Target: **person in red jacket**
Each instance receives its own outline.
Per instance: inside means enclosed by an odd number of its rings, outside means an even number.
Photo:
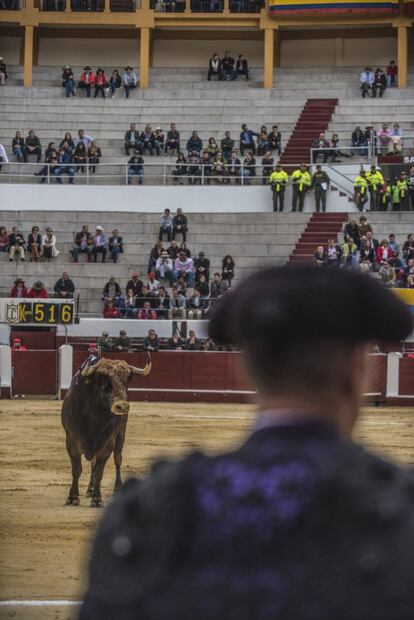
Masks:
[[[23,279],[19,278],[17,278],[11,290],[10,295],[11,298],[24,298],[28,297],[28,290]]]
[[[389,260],[393,258],[392,250],[389,245],[388,241],[384,239],[380,242],[382,243],[377,247],[376,254],[376,259],[378,264],[382,264],[384,262]]]
[[[48,292],[44,285],[41,281],[36,281],[33,285],[28,295],[29,298],[48,298],[49,296]]]
[[[96,73],[95,80],[94,79],[95,92],[94,97],[97,98],[99,91],[104,99],[105,97],[105,89],[108,85],[108,83],[103,69],[99,68]]]
[[[13,339],[12,344],[12,348],[11,348],[13,352],[16,351],[25,351],[28,349],[23,345],[22,344],[21,339],[16,337],[16,338]]]
[[[87,98],[89,98],[91,94],[91,89],[95,82],[95,77],[92,71],[90,66],[85,66],[78,83],[78,87],[85,90]]]
[[[137,317],[138,319],[155,320],[157,319],[157,315],[155,310],[151,308],[151,305],[149,301],[145,301],[144,304],[143,308],[139,310]]]
[[[106,318],[120,318],[121,316],[119,310],[114,306],[113,301],[112,299],[108,299],[105,305],[103,312],[103,317]]]

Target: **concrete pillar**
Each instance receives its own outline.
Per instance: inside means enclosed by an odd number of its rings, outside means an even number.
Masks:
[[[59,368],[58,389],[59,399],[61,399],[69,388],[71,384],[73,373],[73,346],[65,344],[59,347]]]
[[[149,72],[150,50],[150,29],[146,27],[140,29],[140,88],[144,89],[148,88],[149,84]]]
[[[407,87],[408,73],[408,45],[407,26],[398,26],[397,30],[398,34],[398,39],[397,43],[398,55],[397,59],[398,69],[398,85],[401,89]]]
[[[393,352],[388,354],[387,363],[387,372],[386,395],[388,397],[394,397],[399,395],[399,382],[400,360],[402,358],[402,354],[397,352]]]
[[[0,348],[0,397],[6,399],[11,398],[12,384],[12,371],[11,350],[10,346],[6,345],[2,345]]]
[[[33,52],[34,30],[34,26],[25,26],[24,47],[24,86],[29,88],[32,84],[33,58]]]
[[[266,28],[264,31],[264,89],[271,89],[273,85],[274,56],[274,30],[270,28]]]

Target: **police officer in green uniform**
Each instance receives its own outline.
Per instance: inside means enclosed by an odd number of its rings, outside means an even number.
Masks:
[[[366,172],[363,170],[361,170],[359,175],[355,178],[354,183],[355,197],[355,201],[359,211],[363,212],[365,204],[368,202],[368,182],[366,176]]]
[[[322,205],[322,212],[326,212],[327,191],[328,191],[330,184],[330,180],[328,174],[323,170],[321,165],[316,165],[316,172],[313,174],[311,186],[314,190],[315,202],[316,208],[316,212],[320,212]]]
[[[271,187],[273,198],[273,212],[279,212],[277,211],[283,212],[284,208],[284,203],[286,187],[288,182],[288,177],[287,173],[283,170],[281,164],[277,164],[275,169],[272,173],[269,178],[269,182]]]
[[[110,505],[98,529],[91,560],[89,586],[80,615],[81,620],[412,620],[414,607],[414,474],[371,454],[351,441],[353,429],[358,417],[367,365],[366,355],[374,343],[392,343],[404,339],[413,329],[411,312],[398,297],[369,276],[345,270],[294,266],[265,269],[253,274],[217,303],[210,322],[210,335],[216,344],[237,346],[243,350],[247,371],[257,391],[258,412],[250,435],[242,445],[224,454],[214,455],[197,452],[177,462],[158,462],[144,480],[131,479]]]
[[[380,211],[387,211],[391,203],[392,198],[391,187],[391,179],[387,178],[385,183],[382,187],[380,191],[380,195],[379,206]]]
[[[373,164],[370,169],[366,174],[366,178],[368,182],[368,186],[370,195],[370,211],[377,211],[379,207],[380,193],[381,189],[384,184],[384,179],[382,174],[380,170],[376,168]]]
[[[409,182],[405,171],[401,171],[399,178],[397,182],[397,186],[399,194],[400,204],[400,210],[404,211],[409,209]]]
[[[306,193],[311,185],[311,177],[308,171],[307,165],[303,163],[300,168],[293,172],[291,176],[292,186],[292,211],[295,212],[298,204],[299,212],[303,212],[304,206]]]

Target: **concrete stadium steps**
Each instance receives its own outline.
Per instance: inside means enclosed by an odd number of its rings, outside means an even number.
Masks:
[[[406,240],[407,235],[411,233],[414,234],[414,212],[370,212],[365,214],[373,229],[375,238],[380,241],[383,239],[388,239],[388,235],[392,233],[396,235],[396,238],[401,247]],[[349,214],[349,219],[359,219],[360,214]],[[340,235],[340,241],[344,238]]]
[[[110,275],[114,275],[124,289],[132,270],[139,270],[146,277],[149,254],[158,236],[160,215],[155,213],[71,212],[46,213],[42,211],[2,211],[0,221],[9,230],[16,224],[24,234],[26,240],[32,226],[36,223],[42,231],[46,225],[52,226],[57,238],[57,247],[61,252],[60,256],[48,262],[8,262],[8,256],[0,252],[0,295],[8,294],[13,281],[22,276],[30,287],[36,279],[42,279],[50,291],[63,270],[67,270],[71,274],[81,299],[80,312],[100,315],[102,311],[102,290]],[[285,264],[291,251],[309,219],[309,214],[239,213],[191,213],[189,217],[189,229],[187,244],[195,258],[203,250],[211,262],[211,273],[221,270],[221,259],[230,252],[236,263],[236,281],[267,264]],[[125,251],[115,266],[111,261],[104,264],[87,263],[85,255],[81,255],[78,265],[71,263],[71,251],[74,233],[80,229],[83,223],[88,223],[92,232],[99,223],[108,235],[114,227],[118,227],[125,240]]]
[[[348,218],[347,213],[313,213],[308,223],[306,228],[300,237],[289,259],[289,263],[306,262],[312,262],[314,253],[318,245],[326,246],[328,238],[337,238]]]

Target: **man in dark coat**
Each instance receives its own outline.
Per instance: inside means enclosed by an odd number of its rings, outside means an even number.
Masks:
[[[99,528],[93,550],[89,586],[80,619],[167,620],[411,620],[414,607],[414,475],[363,450],[351,441],[363,390],[367,353],[375,342],[392,343],[407,337],[413,326],[408,306],[370,277],[350,271],[301,266],[265,269],[251,276],[218,302],[210,323],[210,336],[217,345],[236,345],[244,351],[247,371],[258,392],[258,414],[250,438],[237,450],[217,456],[195,453],[177,463],[158,462],[145,480],[130,480],[109,508]]]

